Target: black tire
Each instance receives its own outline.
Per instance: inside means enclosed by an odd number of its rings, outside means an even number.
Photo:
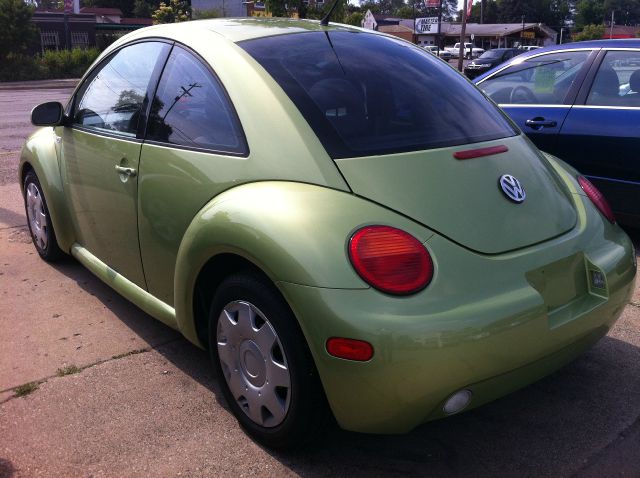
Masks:
[[[33,243],[37,251],[41,258],[48,262],[54,262],[60,259],[64,254],[58,244],[45,197],[37,176],[32,169],[26,173],[23,185],[23,195],[27,222]],[[29,199],[30,194],[36,200],[30,204]],[[38,220],[33,220],[35,215],[38,215]]]
[[[264,446],[277,449],[292,449],[308,443],[319,435],[326,425],[330,416],[326,399],[315,366],[304,337],[292,312],[273,284],[259,274],[250,271],[232,275],[225,279],[217,290],[211,306],[209,321],[209,349],[213,366],[218,375],[223,393],[236,418],[247,434]],[[283,364],[290,378],[289,387],[276,387],[277,377],[270,382],[270,371],[274,362]],[[267,334],[276,333],[267,357],[256,343],[261,343],[259,339],[253,340],[252,334],[258,335],[270,324]],[[252,317],[253,328],[248,335],[239,332],[246,329],[239,325],[241,313]],[[271,405],[261,405],[260,400],[271,403],[276,399],[283,408],[271,414]],[[259,423],[250,416],[259,411],[263,423]],[[229,320],[235,308],[237,325]],[[258,388],[252,388],[246,380],[255,380]],[[247,352],[251,347],[258,348],[260,353]],[[231,387],[242,392],[234,394]],[[261,366],[264,358],[264,369],[258,370]]]

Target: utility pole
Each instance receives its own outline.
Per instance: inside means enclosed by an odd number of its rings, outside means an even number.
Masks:
[[[438,57],[439,55],[442,43],[442,35],[441,31],[442,19],[442,12],[443,0],[440,0],[439,4],[438,17],[438,23],[437,50]]]
[[[415,0],[412,0],[412,4],[413,22],[413,35],[412,42],[416,44],[418,43],[417,37],[416,26],[416,15]]]
[[[612,39],[613,35],[614,17],[614,12],[612,9],[611,17],[610,34],[610,39]]]
[[[461,73],[463,70],[463,62],[465,51],[465,36],[466,32],[467,10],[467,5],[468,0],[464,0],[462,18],[461,31],[459,43],[459,48],[458,69]]]

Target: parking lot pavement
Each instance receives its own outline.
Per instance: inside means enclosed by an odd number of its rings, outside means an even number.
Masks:
[[[640,283],[616,327],[592,349],[570,365],[538,383],[471,412],[427,424],[403,436],[368,436],[331,429],[325,437],[308,450],[275,454],[256,445],[243,434],[227,408],[208,363],[207,355],[112,291],[71,258],[52,266],[41,261],[30,243],[14,170],[0,189],[0,439],[0,477],[65,476],[379,476],[412,475],[449,476],[640,476]],[[38,389],[18,398],[15,387],[31,383]],[[16,92],[16,104],[27,105],[23,92]],[[640,246],[640,233],[634,233],[635,242]],[[0,132],[0,149],[5,137]]]

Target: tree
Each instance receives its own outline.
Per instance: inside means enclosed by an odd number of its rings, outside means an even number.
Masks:
[[[220,11],[216,9],[208,9],[204,10],[193,10],[192,15],[193,19],[197,20],[204,19],[219,18],[222,16]]]
[[[472,10],[470,17],[468,18],[468,22],[473,23],[480,23],[481,17],[481,9],[482,11],[482,17],[483,23],[498,23],[498,3],[494,0],[482,0],[473,3]],[[481,7],[481,2],[483,4]]]
[[[522,21],[529,22],[542,23],[547,25],[556,26],[564,24],[564,20],[569,16],[572,1],[566,0],[498,0],[498,21],[505,23],[518,23]]]
[[[457,0],[442,0],[442,8],[443,6],[442,17],[443,21],[452,21],[456,19],[458,15],[458,8],[457,4],[458,4]]]
[[[0,58],[5,58],[12,54],[18,54],[26,52],[30,44],[35,38],[37,34],[36,27],[31,21],[32,16],[34,11],[34,7],[27,5],[21,0],[0,0]]]
[[[604,3],[600,0],[579,0],[576,4],[576,26],[579,28],[585,27],[586,25],[599,24],[603,23],[604,17]]]
[[[395,12],[394,16],[404,19],[409,19],[414,18],[415,13],[416,15],[416,10],[410,6],[405,5],[400,8]]]
[[[266,11],[270,13],[274,17],[288,17],[287,6],[287,0],[265,0],[265,7]]]
[[[604,25],[586,25],[580,33],[573,35],[573,41],[581,41],[598,39],[602,39],[605,31]]]
[[[139,18],[150,18],[154,11],[158,8],[158,4],[154,2],[150,2],[145,0],[135,0],[132,13],[134,17]]]
[[[355,11],[349,14],[348,14],[346,18],[345,19],[345,23],[355,26],[360,27],[364,18],[364,14],[361,12]]]
[[[161,1],[159,8],[152,14],[154,24],[167,23],[176,23],[190,20],[191,14],[190,7],[186,1],[176,0],[170,0],[168,5]]]

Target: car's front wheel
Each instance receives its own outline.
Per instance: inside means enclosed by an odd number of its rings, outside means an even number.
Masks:
[[[47,261],[52,262],[60,258],[63,254],[57,243],[56,237],[47,205],[42,188],[35,172],[31,170],[25,176],[23,187],[24,195],[24,200],[28,225],[34,246],[41,257]]]
[[[291,448],[309,441],[324,427],[328,414],[326,400],[310,353],[293,313],[273,285],[265,278],[253,272],[231,275],[219,286],[212,304],[209,323],[209,345],[212,362],[219,375],[223,392],[234,414],[243,428],[257,441],[272,448]]]

